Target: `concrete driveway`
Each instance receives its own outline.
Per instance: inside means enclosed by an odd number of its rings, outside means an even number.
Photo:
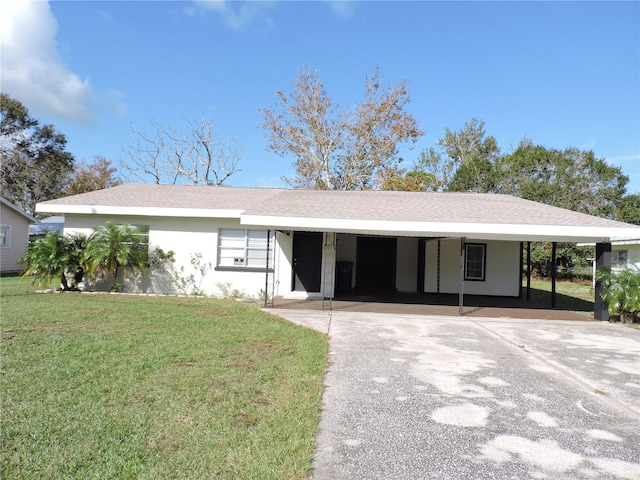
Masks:
[[[359,479],[640,479],[640,331],[617,324],[584,321],[525,320],[269,309],[274,314],[329,334],[331,358],[313,477],[317,480]]]

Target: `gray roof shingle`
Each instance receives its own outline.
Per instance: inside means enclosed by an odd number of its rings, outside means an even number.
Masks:
[[[129,207],[133,210],[148,208],[196,209],[216,210],[221,209],[242,211],[244,215],[275,217],[291,217],[354,220],[457,223],[535,225],[552,225],[616,228],[630,225],[522,199],[506,195],[494,194],[403,192],[393,191],[329,191],[178,185],[126,184],[108,189],[42,202],[40,211],[47,211],[46,206],[68,206],[95,205],[121,207]]]

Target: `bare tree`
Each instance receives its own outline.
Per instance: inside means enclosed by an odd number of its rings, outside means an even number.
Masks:
[[[406,82],[385,89],[381,87],[378,68],[366,79],[365,94],[362,103],[352,110],[343,109],[333,103],[319,77],[311,70],[303,67],[290,93],[277,91],[278,102],[274,106],[263,110],[263,126],[270,141],[270,148],[281,156],[294,155],[297,176],[284,179],[291,186],[304,188],[349,190],[382,188],[393,183],[390,177],[403,176],[407,171],[399,167],[402,160],[399,156],[398,145],[407,142],[414,143],[422,135],[413,116],[404,110],[409,100]]]
[[[165,127],[152,120],[153,134],[146,134],[134,128],[137,138],[135,142],[128,145],[126,152],[128,160],[121,163],[122,170],[131,176],[145,182],[150,178],[157,184],[221,185],[233,174],[239,171],[238,165],[241,155],[233,139],[218,139],[214,131],[215,126],[210,117],[203,117],[199,122],[186,118],[182,132],[172,127]]]

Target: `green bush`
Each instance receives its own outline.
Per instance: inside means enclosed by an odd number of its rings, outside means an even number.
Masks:
[[[59,280],[63,290],[71,290],[77,287],[77,283],[81,281],[84,274],[84,264],[83,259],[84,251],[87,245],[87,237],[81,234],[65,235],[49,231],[45,236],[30,242],[26,255],[19,260],[20,264],[25,264],[26,268],[22,274],[23,278],[29,276],[33,276],[33,283],[37,283],[41,286],[48,286],[53,280]],[[66,275],[71,275],[72,281],[70,285]]]
[[[53,280],[59,280],[63,290],[75,290],[85,275],[91,278],[102,277],[111,279],[111,290],[115,291],[119,290],[118,278],[121,271],[125,276],[128,271],[139,271],[143,273],[151,266],[165,262],[173,262],[173,252],[163,252],[160,248],[149,254],[147,242],[138,228],[128,225],[119,225],[110,220],[103,226],[96,227],[90,237],[76,233],[70,235],[48,232],[43,238],[32,241],[25,256],[19,261],[26,266],[22,277],[33,277],[33,282],[47,287]]]
[[[638,321],[638,317],[640,313],[640,272],[632,268],[628,267],[618,272],[611,271],[611,268],[603,268],[599,269],[596,275],[596,281],[600,283],[602,288],[601,298],[608,304],[608,309],[610,317],[618,317],[622,323],[633,323]]]

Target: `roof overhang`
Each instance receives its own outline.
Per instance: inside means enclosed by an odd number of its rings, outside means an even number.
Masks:
[[[49,204],[43,203],[36,206],[38,212],[46,213],[67,214],[110,215],[127,215],[161,217],[205,218],[240,218],[241,214],[243,210],[221,209],[182,208],[136,207],[134,208],[127,206],[91,205],[75,205]]]
[[[546,225],[514,224],[461,223],[445,222],[416,222],[315,218],[272,216],[242,215],[240,219],[242,225],[249,227],[257,227],[288,230],[323,231],[369,235],[387,235],[421,237],[467,237],[480,240],[577,242],[584,243],[596,243],[609,242],[617,238],[628,237],[639,232],[640,228],[612,228],[589,226],[568,226]]]

